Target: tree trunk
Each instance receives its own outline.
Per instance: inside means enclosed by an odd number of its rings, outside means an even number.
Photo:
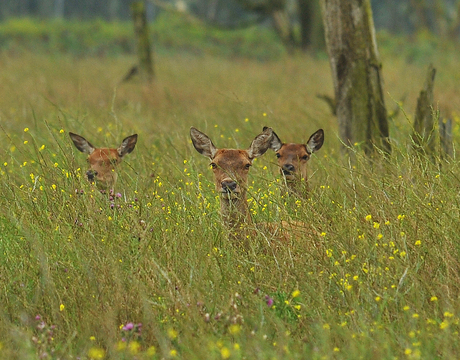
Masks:
[[[433,110],[433,93],[434,81],[436,70],[431,63],[428,69],[427,76],[424,87],[420,92],[420,94],[417,100],[416,112],[414,118],[414,128],[412,138],[413,146],[415,150],[428,155],[434,155],[435,151],[435,138],[434,134],[435,126]]]
[[[153,64],[150,46],[149,34],[148,29],[144,2],[140,1],[136,1],[131,5],[135,34],[137,41],[137,50],[139,62],[137,72],[140,76],[150,82],[153,80],[154,76]]]
[[[321,18],[321,12],[319,0],[297,0],[300,30],[300,46],[303,51],[309,50],[310,48],[317,49],[324,49],[324,30]]]
[[[335,92],[336,108],[339,125],[339,132],[342,140],[346,146],[360,145],[368,155],[374,152],[376,148],[387,153],[391,152],[387,114],[382,89],[381,68],[375,35],[370,0],[321,0],[327,50],[328,50]]]
[[[440,117],[438,122],[439,126],[440,139],[441,151],[441,158],[444,159],[453,158],[453,151],[452,128],[452,119],[443,119]]]
[[[274,10],[271,14],[275,30],[278,35],[283,43],[287,47],[288,52],[292,52],[295,47],[295,41],[293,28],[289,18],[289,13],[284,9],[279,10]]]

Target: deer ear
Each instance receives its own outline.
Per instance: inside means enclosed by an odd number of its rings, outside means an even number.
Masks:
[[[137,142],[138,136],[139,135],[135,134],[125,138],[120,146],[117,150],[118,153],[120,157],[122,157],[132,152],[134,149]]]
[[[272,130],[273,136],[272,140],[270,144],[270,148],[276,152],[277,151],[281,148],[283,144],[278,135],[273,131]],[[264,131],[269,128],[266,126],[264,126],[263,131]]]
[[[270,127],[265,127],[262,133],[259,134],[252,142],[250,146],[247,151],[250,159],[262,156],[270,147],[273,136],[273,131]]]
[[[78,135],[71,132],[69,132],[69,135],[77,149],[80,151],[89,155],[92,154],[95,149],[95,147],[84,138],[83,137]]]
[[[191,127],[190,132],[191,139],[194,146],[197,151],[204,156],[205,156],[212,160],[215,156],[217,149],[214,145],[209,137],[205,134],[193,127]]]
[[[320,129],[311,135],[306,145],[307,149],[310,154],[315,152],[319,150],[322,146],[324,141],[324,133],[323,129]]]

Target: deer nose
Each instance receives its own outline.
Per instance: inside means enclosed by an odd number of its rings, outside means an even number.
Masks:
[[[229,192],[235,192],[236,188],[237,188],[237,184],[235,181],[231,180],[225,180],[221,182],[222,187],[223,191],[228,193]]]
[[[282,170],[284,174],[289,175],[295,172],[295,168],[294,165],[290,164],[285,164],[282,166]]]
[[[98,174],[97,171],[93,170],[88,170],[86,173],[86,175],[89,181],[93,181],[95,177]]]

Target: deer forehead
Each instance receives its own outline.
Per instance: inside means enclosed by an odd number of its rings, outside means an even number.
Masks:
[[[226,149],[219,149],[216,154],[213,160],[219,167],[230,170],[233,169],[237,169],[245,166],[252,163],[246,150]]]
[[[100,148],[102,149],[95,149],[93,153],[88,157],[88,160],[90,164],[97,164],[102,163],[107,166],[121,161],[121,159],[116,149]]]
[[[306,155],[309,156],[309,154],[304,144],[300,144],[291,143],[287,144],[283,144],[278,153],[280,155],[280,159],[282,157],[296,158],[300,158],[300,159]]]

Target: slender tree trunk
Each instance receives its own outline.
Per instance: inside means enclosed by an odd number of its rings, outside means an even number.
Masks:
[[[453,151],[452,128],[452,119],[444,119],[440,117],[438,121],[439,127],[440,138],[441,152],[441,158],[445,159],[453,157]]]
[[[413,147],[417,151],[430,156],[434,156],[436,144],[434,135],[435,129],[435,117],[433,113],[433,90],[436,71],[432,64],[429,65],[426,80],[423,88],[420,92],[417,102],[416,111],[414,118],[414,130],[412,136]]]
[[[295,47],[295,41],[293,28],[289,18],[289,15],[285,8],[279,10],[275,10],[270,14],[273,20],[274,28],[283,43],[286,47],[289,52],[293,51]]]
[[[370,0],[321,0],[327,50],[328,50],[333,79],[340,136],[345,145],[350,146],[360,145],[368,155],[374,152],[375,147],[387,153],[391,152],[391,147],[388,140],[389,132],[387,114],[382,89],[381,68],[375,35]]]
[[[300,27],[300,45],[303,50],[307,50],[310,46],[312,42],[312,33],[313,23],[314,13],[313,15],[314,7],[314,2],[310,0],[298,0],[299,19]]]

